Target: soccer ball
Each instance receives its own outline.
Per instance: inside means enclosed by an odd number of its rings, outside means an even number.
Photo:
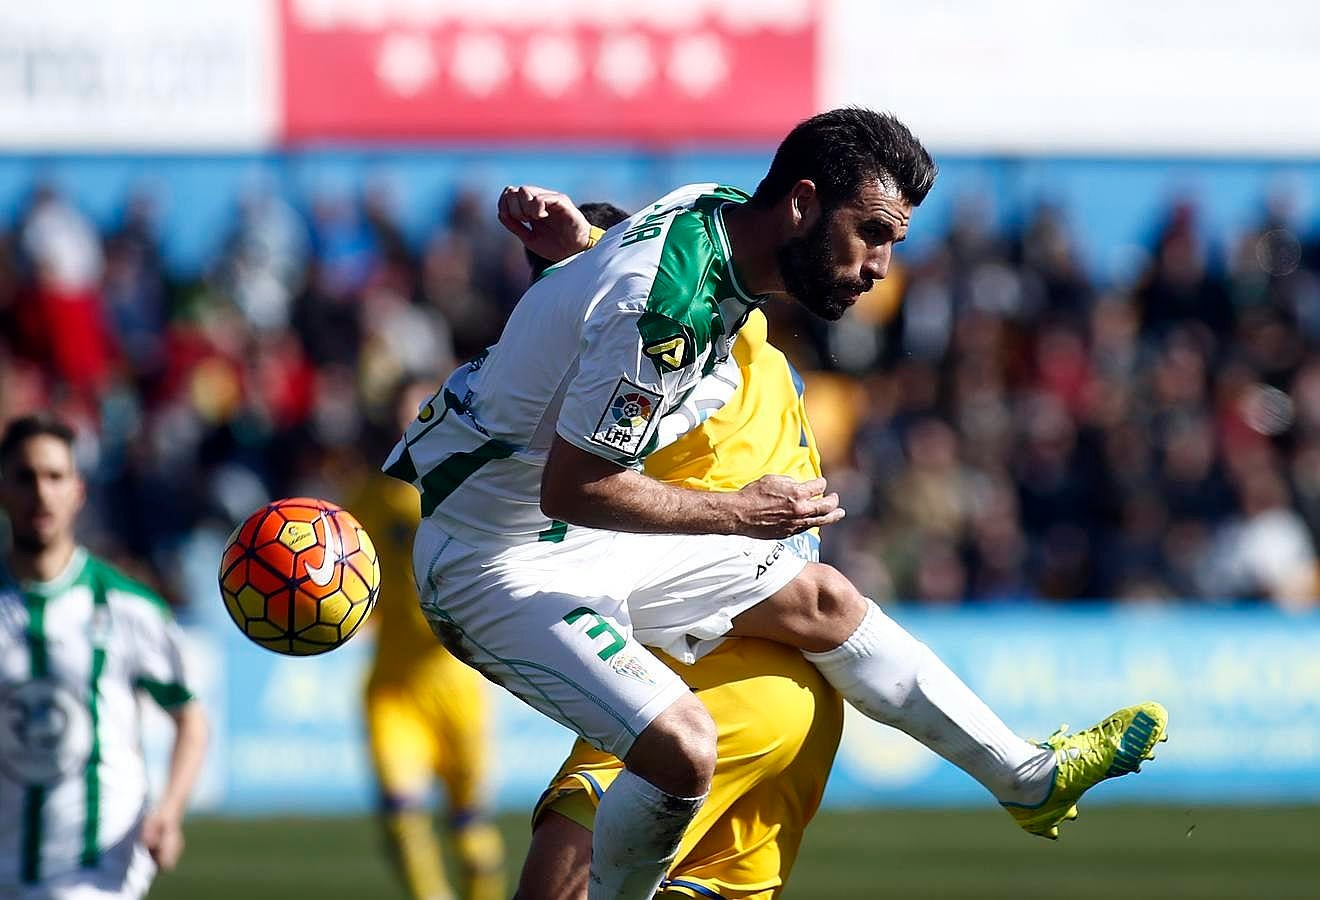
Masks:
[[[374,546],[367,533],[351,514],[328,501],[306,498],[275,500],[255,512],[230,535],[221,561],[219,579],[220,591],[230,616],[245,635],[260,646],[282,654],[300,656],[320,654],[340,646],[352,636],[374,607],[380,587],[380,566]]]

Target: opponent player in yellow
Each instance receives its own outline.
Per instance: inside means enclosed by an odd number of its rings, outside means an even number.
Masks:
[[[382,589],[372,620],[377,626],[375,657],[364,697],[370,756],[379,787],[379,812],[398,871],[413,900],[506,900],[502,843],[498,831],[485,816],[483,788],[490,751],[486,683],[477,672],[457,660],[436,640],[421,613],[412,570],[412,542],[420,517],[419,496],[411,486],[373,471],[367,474],[348,506],[375,541],[382,569]],[[447,787],[450,836],[462,868],[461,890],[455,894],[445,874],[428,795],[437,777]],[[405,423],[430,392],[424,385],[404,384],[397,399]]]
[[[776,643],[753,639],[731,639],[689,667],[658,654],[697,694],[717,722],[719,759],[709,797],[686,832],[675,864],[659,896],[766,900],[778,895],[794,864],[806,825],[818,808],[842,733],[842,698],[799,653]],[[698,426],[646,459],[646,474],[669,483],[707,490],[734,490],[768,472],[782,473],[804,482],[820,476],[820,458],[803,407],[802,382],[782,353],[768,343],[766,318],[756,310],[742,329],[732,351],[736,366],[721,408]],[[533,841],[522,875],[521,895],[535,885],[541,894],[569,900],[585,896],[595,804],[623,767],[617,759],[579,740],[533,813]],[[593,226],[609,227],[627,214],[607,204],[583,204],[580,211]],[[790,542],[794,551],[813,559],[818,555],[819,536],[806,532]],[[681,413],[701,418],[700,399]]]

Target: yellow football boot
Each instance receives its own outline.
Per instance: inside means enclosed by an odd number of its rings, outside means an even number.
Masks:
[[[1166,740],[1167,711],[1160,703],[1148,702],[1116,711],[1094,727],[1069,735],[1065,724],[1041,745],[1054,751],[1056,769],[1050,793],[1041,804],[1030,806],[1008,803],[1002,804],[1025,831],[1053,840],[1058,838],[1060,823],[1078,818],[1076,803],[1082,794],[1102,781],[1137,771],[1144,760],[1153,759],[1155,745]]]

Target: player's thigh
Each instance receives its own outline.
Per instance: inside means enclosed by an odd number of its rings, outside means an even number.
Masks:
[[[408,805],[424,797],[429,787],[433,772],[440,762],[437,734],[429,725],[416,702],[403,691],[383,688],[367,691],[365,708],[370,759],[386,804]]]
[[[682,681],[636,640],[623,598],[612,587],[608,538],[596,540],[593,535],[566,538],[561,544],[533,544],[514,547],[471,547],[445,534],[431,522],[424,522],[418,533],[417,555],[423,612],[441,640],[459,658],[542,713],[569,728],[600,748],[623,758],[636,739],[658,715],[688,693]]]
[[[683,663],[691,663],[716,647],[729,632],[736,616],[777,593],[800,573],[806,563],[787,542],[719,535],[622,535],[617,551],[621,556],[646,562],[627,604],[639,639],[648,646],[656,647]]]

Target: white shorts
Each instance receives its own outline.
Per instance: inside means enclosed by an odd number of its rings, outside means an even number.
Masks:
[[[428,519],[418,529],[414,558],[423,611],[435,632],[452,652],[527,703],[572,730],[603,751],[622,758],[645,726],[690,689],[643,645],[653,646],[689,664],[719,644],[737,614],[774,594],[800,573],[806,562],[783,542],[731,536],[640,535],[570,527],[561,541],[472,546],[446,533],[436,521]]]
[[[15,894],[7,894],[0,886],[0,897],[13,897],[17,900],[140,900],[145,897],[153,881],[157,868],[148,851],[131,836],[102,852],[95,868],[79,869],[43,880],[40,884],[20,887]]]

